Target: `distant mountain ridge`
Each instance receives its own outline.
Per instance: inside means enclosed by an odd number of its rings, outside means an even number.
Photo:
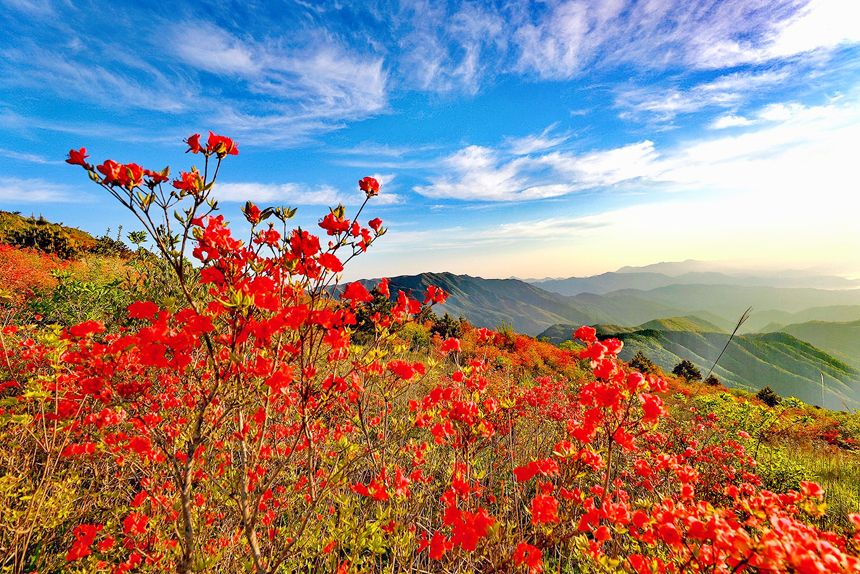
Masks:
[[[425,273],[418,275],[393,277],[389,279],[392,292],[402,290],[421,298],[429,285],[436,285],[450,294],[445,304],[436,307],[436,314],[448,313],[456,317],[463,316],[476,326],[495,328],[502,324],[509,324],[514,330],[528,334],[537,334],[551,324],[559,322],[590,322],[595,318],[574,305],[568,297],[549,292],[516,279],[488,279],[447,273]],[[368,284],[374,284],[379,280],[370,280]]]
[[[737,275],[711,271],[696,271],[675,275],[647,271],[625,272],[617,271],[586,277],[572,277],[564,279],[549,279],[530,281],[534,285],[560,294],[573,296],[582,293],[604,294],[619,290],[628,289],[647,290],[674,285],[725,285],[751,287],[805,288],[830,289],[848,289],[860,287],[860,281],[836,276],[809,276]]]
[[[753,332],[772,322],[815,307],[823,309],[834,306],[857,307],[860,311],[860,289],[836,290],[720,285],[670,285],[649,290],[625,289],[602,294],[583,293],[573,296],[565,296],[516,279],[490,279],[450,273],[426,273],[418,275],[398,276],[390,279],[392,288],[423,293],[428,285],[436,285],[451,293],[451,298],[438,311],[464,317],[477,326],[496,327],[504,323],[525,334],[536,335],[555,323],[612,324],[630,327],[655,319],[693,315],[707,321],[720,330],[730,330],[743,311],[751,305],[754,310],[744,332]],[[366,280],[367,285],[375,284],[376,280]]]

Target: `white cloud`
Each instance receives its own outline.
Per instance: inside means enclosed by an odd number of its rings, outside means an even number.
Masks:
[[[119,70],[113,64],[117,58],[124,58],[119,52],[111,52],[111,60],[92,63],[82,61],[82,55],[73,51],[59,51],[43,48],[28,40],[13,48],[4,50],[0,63],[3,84],[10,86],[52,90],[63,97],[81,99],[112,108],[129,108],[171,113],[186,112],[193,101],[195,94],[189,83],[183,79],[169,76],[156,67],[134,58],[125,57],[128,64],[133,60],[133,70],[128,73]]]
[[[41,179],[31,179],[8,177],[0,177],[0,201],[18,204],[24,203],[75,202],[90,198],[86,195],[82,195],[69,186],[46,181]]]
[[[781,83],[789,78],[788,71],[747,72],[737,72],[721,76],[685,89],[673,88],[668,90],[661,88],[651,88],[623,89],[616,98],[615,105],[623,109],[622,117],[644,114],[652,115],[662,120],[670,120],[679,114],[695,112],[707,108],[734,108],[760,91]]]
[[[525,156],[510,153],[508,146],[504,146],[505,152],[485,147],[472,145],[462,149],[440,161],[448,172],[435,178],[431,184],[413,188],[418,194],[433,198],[447,198],[468,201],[525,201],[552,198],[587,189],[611,186],[654,174],[657,155],[653,142],[647,140],[640,143],[582,154],[555,151]]]
[[[860,138],[860,99],[855,95],[816,106],[805,106],[791,102],[769,105],[756,112],[754,120],[730,116],[717,121],[712,127],[744,126],[748,129],[738,134],[709,137],[679,143],[672,147],[660,148],[648,140],[613,148],[583,153],[553,151],[527,156],[515,156],[500,149],[477,146],[468,146],[439,161],[444,170],[428,184],[413,188],[418,194],[433,198],[447,198],[470,201],[518,201],[550,198],[588,189],[606,190],[620,185],[645,191],[684,191],[692,193],[717,191],[746,192],[760,195],[777,185],[796,189],[801,182],[808,187],[815,186],[816,179],[844,188],[845,182],[859,179],[850,173],[856,163],[845,156],[843,166],[832,159],[842,157],[853,147],[851,137]]]
[[[533,11],[519,22],[514,36],[518,53],[516,70],[534,73],[543,78],[563,79],[570,78],[593,66],[631,64],[648,69],[691,67],[702,69],[726,68],[743,64],[757,64],[819,50],[829,50],[839,45],[860,42],[860,6],[850,0],[706,0],[694,2],[673,2],[658,0],[589,2],[582,0],[563,0],[547,3],[545,9]]]
[[[398,40],[402,54],[398,69],[408,85],[427,91],[438,92],[463,91],[476,94],[485,75],[497,72],[498,62],[490,59],[504,47],[507,30],[503,14],[486,10],[476,4],[463,4],[450,15],[441,4],[423,0],[416,2],[404,3],[398,19],[411,28]]]
[[[52,164],[60,165],[65,162],[58,160],[53,160],[38,154],[26,153],[0,148],[0,156],[6,157],[15,160],[45,165]]]
[[[714,44],[702,54],[705,59],[712,55],[722,61],[724,65],[733,65],[745,63],[757,63],[804,54],[816,51],[833,49],[841,45],[860,43],[860,28],[857,24],[860,19],[860,4],[851,0],[812,0],[802,3],[799,9],[788,15],[773,22],[767,34],[757,43],[749,44],[726,40]]]
[[[711,123],[709,127],[712,129],[724,129],[734,127],[741,127],[750,125],[754,123],[753,121],[743,116],[732,114],[727,114],[729,115],[720,116]]]
[[[526,156],[512,159],[503,158],[496,150],[474,145],[462,149],[441,161],[450,173],[436,179],[429,185],[415,187],[414,191],[426,197],[484,201],[512,201],[541,199],[563,195],[571,192],[575,188],[564,183],[548,181],[535,172],[542,171],[542,165]]]
[[[213,196],[216,200],[224,202],[241,202],[250,201],[264,205],[303,206],[313,205],[334,206],[341,204],[348,206],[360,205],[366,197],[357,187],[354,191],[346,192],[329,185],[316,185],[312,186],[296,183],[270,184],[251,182],[238,182],[236,183],[218,183],[213,191]],[[401,199],[394,193],[385,193],[386,184],[392,180],[393,176],[379,175],[378,179],[382,185],[382,193],[370,201],[382,205],[397,204]]]
[[[241,38],[211,23],[196,24],[184,23],[173,27],[171,45],[177,56],[185,63],[201,71],[229,77],[241,83],[246,91],[244,98],[222,102],[214,119],[221,126],[250,144],[297,143],[312,134],[340,128],[346,121],[360,119],[382,112],[386,108],[388,75],[381,57],[363,55],[342,46],[340,42],[324,33],[296,35],[288,45],[284,40]]]
[[[564,143],[570,138],[570,134],[551,135],[556,127],[556,123],[544,129],[540,134],[534,134],[519,138],[508,138],[507,145],[510,152],[514,155],[526,155],[554,148]]]
[[[613,149],[597,151],[581,155],[556,153],[549,154],[539,159],[540,162],[549,165],[560,177],[575,183],[577,188],[581,189],[615,185],[624,182],[649,176],[655,174],[655,165],[658,155],[653,142],[647,140]]]

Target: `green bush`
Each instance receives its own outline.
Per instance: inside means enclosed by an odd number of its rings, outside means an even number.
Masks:
[[[24,227],[7,230],[4,235],[4,241],[9,244],[18,247],[35,249],[48,253],[54,254],[63,259],[70,259],[76,257],[80,251],[79,245],[61,228],[40,218],[39,220],[29,219]]]
[[[689,382],[694,381],[702,381],[702,375],[699,369],[690,361],[685,359],[683,360],[674,367],[672,372],[673,374],[682,378]]]
[[[782,400],[780,396],[772,389],[768,386],[766,386],[756,393],[756,397],[770,407],[774,407],[778,405]]]

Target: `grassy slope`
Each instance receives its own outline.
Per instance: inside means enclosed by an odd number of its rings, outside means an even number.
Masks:
[[[785,333],[773,333],[761,335],[744,335],[736,337],[723,355],[714,372],[726,385],[753,390],[769,386],[782,396],[793,396],[808,403],[839,409],[860,407],[860,374],[857,370],[807,343]],[[621,356],[628,360],[640,350],[661,367],[669,370],[682,359],[689,359],[705,373],[709,370],[727,341],[727,334],[719,333],[644,330],[617,334],[626,344]],[[820,379],[822,372],[825,378],[823,394]]]
[[[860,321],[840,322],[812,321],[785,326],[781,330],[810,343],[848,364],[860,370]]]
[[[88,248],[95,244],[96,240],[91,234],[77,228],[65,226],[61,223],[53,223],[38,217],[28,217],[17,213],[0,210],[0,241],[4,234],[9,231],[23,229],[34,224],[63,231],[66,235],[82,248]]]

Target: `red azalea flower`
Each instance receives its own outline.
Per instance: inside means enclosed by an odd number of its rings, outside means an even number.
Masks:
[[[372,301],[373,298],[363,284],[357,282],[353,282],[346,287],[341,298],[349,300],[355,303],[360,303]]]
[[[461,348],[459,339],[453,338],[454,337],[444,340],[440,346],[440,350],[444,353],[456,352],[460,352]]]
[[[547,523],[556,523],[559,521],[558,510],[558,501],[553,497],[549,495],[536,495],[532,501],[532,524],[537,525]]]
[[[520,566],[525,565],[531,574],[538,574],[543,571],[542,564],[542,552],[536,547],[524,542],[517,545],[512,558],[515,565]]]
[[[150,178],[151,183],[153,186],[168,181],[168,173],[167,168],[161,172],[157,172],[152,170],[145,169],[144,174]]]
[[[182,141],[188,144],[189,148],[185,153],[190,152],[195,154],[200,153],[203,149],[200,143],[200,133],[196,133]]]
[[[207,143],[207,153],[215,153],[220,159],[228,155],[238,155],[238,148],[231,138],[224,136],[217,135],[210,131]]]
[[[108,159],[104,163],[97,166],[97,170],[104,175],[103,181],[102,182],[108,185],[114,185],[120,182],[120,171],[123,166],[115,161]]]
[[[344,268],[341,262],[334,254],[328,253],[323,253],[318,257],[318,261],[321,266],[327,269],[332,272],[337,273],[341,272]]]
[[[86,148],[81,148],[78,150],[73,149],[68,152],[68,157],[65,161],[70,164],[75,165],[79,165],[89,169],[89,165],[85,160],[88,156],[86,152]]]
[[[66,556],[66,560],[70,562],[78,560],[91,554],[91,547],[94,541],[96,534],[104,527],[99,524],[80,524],[72,531],[76,541],[73,543]]]
[[[372,197],[378,195],[380,190],[380,185],[378,181],[374,178],[369,176],[359,180],[359,186],[361,190],[365,192],[367,197]]]
[[[591,343],[596,341],[596,331],[593,327],[587,326],[583,326],[575,331],[574,336],[575,338],[587,343]]]
[[[254,225],[258,224],[261,220],[262,214],[261,210],[256,205],[251,202],[246,202],[245,206],[242,210],[245,217],[248,222]]]
[[[192,195],[195,195],[203,189],[203,181],[199,173],[194,169],[190,172],[180,172],[180,178],[173,181],[173,187],[186,192]]]

